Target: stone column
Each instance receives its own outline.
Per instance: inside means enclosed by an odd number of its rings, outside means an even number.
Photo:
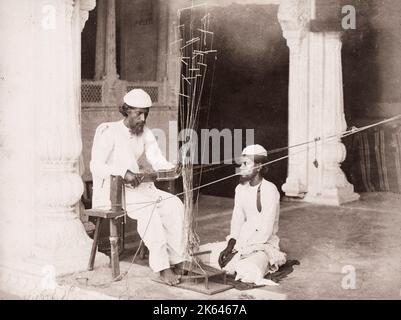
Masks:
[[[0,37],[3,48],[0,52],[0,107],[0,200],[0,292],[11,286],[16,285],[18,278],[16,270],[21,267],[23,259],[32,256],[34,231],[33,225],[34,209],[34,198],[32,194],[35,189],[33,173],[35,168],[34,147],[35,141],[33,135],[35,127],[33,120],[35,113],[35,103],[34,99],[37,80],[32,69],[35,63],[32,47],[35,46],[34,13],[32,6],[32,1],[26,0],[17,1],[9,0],[0,1]],[[36,20],[39,27],[42,13],[38,10]],[[50,22],[45,26],[51,26]]]
[[[1,225],[0,289],[9,291],[34,295],[44,290],[57,288],[54,277],[62,274],[85,270],[88,262],[92,241],[87,235],[79,218],[76,205],[83,191],[83,185],[77,169],[78,158],[82,148],[79,125],[79,56],[77,51],[80,41],[80,32],[88,11],[94,7],[94,1],[84,0],[38,0],[34,2],[27,0],[16,1],[6,0],[1,2],[1,39],[7,49],[2,50],[1,65],[5,77],[0,96],[5,98],[4,103],[7,107],[2,115],[1,176],[1,199],[6,199],[1,204]],[[97,257],[97,264],[105,264],[109,259],[100,253]],[[16,52],[21,52],[21,57],[16,56]]]
[[[119,77],[117,73],[116,60],[116,11],[115,0],[102,0],[98,2],[97,11],[97,22],[96,47],[95,81],[104,79],[112,82],[118,79]]]
[[[120,81],[117,73],[116,56],[116,11],[115,0],[106,0],[106,4],[107,14],[106,19],[105,42],[105,73],[103,79],[105,82],[104,84],[103,101],[106,105],[110,106],[114,106],[121,103],[121,98],[123,93],[125,89],[125,82]]]
[[[157,66],[157,81],[162,85],[159,88],[159,103],[165,105],[167,101],[167,70],[168,56],[169,26],[169,3],[166,1],[159,1],[157,13],[152,13],[157,16],[155,20],[159,21],[158,30],[158,43]]]
[[[343,101],[341,50],[341,42],[340,33],[332,32],[311,32],[309,27],[311,18],[316,16],[314,0],[283,0],[280,6],[278,17],[290,51],[289,100],[289,147],[317,139],[316,143],[312,143],[302,146],[289,149],[288,177],[282,188],[289,197],[304,197],[305,201],[334,205],[359,199],[358,195],[354,193],[353,187],[347,180],[341,168],[341,164],[344,160],[346,155],[345,148],[339,137],[328,139],[324,138],[339,134],[346,130]]]
[[[346,149],[338,135],[345,131],[347,127],[345,120],[343,100],[343,87],[341,53],[341,32],[321,32],[310,34],[310,60],[314,62],[310,66],[310,82],[314,84],[310,89],[310,93],[309,140],[319,137],[324,139],[310,146],[308,165],[308,171],[309,179],[308,190],[305,200],[311,202],[326,204],[337,205],[359,199],[359,195],[354,192],[353,185],[348,182],[341,168],[341,164],[346,158]]]
[[[96,8],[97,16],[97,21],[96,28],[97,26],[96,37],[96,49],[95,72],[95,80],[101,80],[105,75],[105,60],[106,38],[106,13],[107,15],[106,6],[106,0],[99,0]]]
[[[167,105],[178,108],[178,95],[180,88],[181,76],[180,47],[182,44],[182,42],[176,42],[181,38],[178,27],[180,23],[178,14],[178,10],[187,6],[189,4],[184,2],[184,0],[177,0],[168,3],[168,46],[167,71],[167,82],[168,82],[166,95]]]
[[[58,9],[58,27],[52,32],[39,32],[36,40],[38,56],[36,62],[40,69],[36,71],[38,83],[36,121],[37,125],[36,138],[37,169],[36,182],[36,208],[34,250],[35,257],[54,267],[57,274],[65,273],[85,269],[88,261],[92,241],[86,234],[83,226],[80,221],[76,206],[83,192],[83,186],[81,178],[76,167],[82,148],[82,144],[77,110],[80,106],[76,96],[78,78],[76,64],[75,48],[80,42],[81,21],[77,15],[81,9],[79,2],[65,1],[53,1],[53,5]],[[74,36],[74,31],[80,33]]]
[[[283,35],[286,39],[290,52],[288,111],[289,116],[288,121],[288,146],[295,146],[303,142],[307,141],[308,121],[308,92],[309,88],[308,77],[308,37],[307,24],[310,12],[307,1],[284,0],[280,6],[278,16],[283,31]],[[286,195],[292,197],[303,197],[307,190],[307,158],[308,150],[307,146],[294,147],[289,149],[288,170],[288,175],[285,183],[282,188]]]
[[[107,6],[106,29],[106,39],[105,62],[105,73],[107,80],[117,80],[119,77],[117,73],[116,58],[116,13],[115,0],[107,0]]]

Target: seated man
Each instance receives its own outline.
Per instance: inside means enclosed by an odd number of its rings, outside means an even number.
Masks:
[[[165,159],[152,132],[145,124],[152,102],[150,96],[141,89],[133,89],[124,96],[124,103],[120,110],[125,119],[119,121],[100,124],[96,131],[93,144],[90,168],[93,178],[93,208],[110,208],[110,175],[122,176],[126,182],[125,195],[126,210],[129,217],[137,220],[137,229],[140,236],[149,250],[149,265],[152,270],[159,273],[160,279],[170,285],[179,284],[179,276],[173,272],[172,266],[184,261],[184,241],[183,237],[184,209],[182,202],[179,198],[156,188],[152,180],[147,182],[140,170],[138,160],[144,152],[153,170],[167,170],[175,167]],[[161,199],[167,200],[157,201]]]
[[[279,249],[279,239],[276,234],[278,230],[280,195],[275,185],[264,179],[268,166],[259,166],[267,162],[267,152],[261,145],[253,145],[245,148],[242,153],[242,164],[240,168],[240,182],[235,191],[235,201],[231,223],[230,235],[227,237],[228,243],[218,243],[212,249],[212,260],[217,258],[215,251],[221,252],[218,257],[218,265],[230,274],[236,274],[236,279],[249,283],[275,285],[270,281],[263,278],[268,274],[277,271],[279,267],[286,262],[286,255]],[[209,249],[204,245],[202,250]],[[212,261],[212,265],[217,263]]]

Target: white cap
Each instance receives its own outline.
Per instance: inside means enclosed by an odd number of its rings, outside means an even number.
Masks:
[[[138,108],[148,108],[152,106],[152,102],[150,96],[142,89],[134,89],[130,91],[124,96],[124,101],[128,106]]]
[[[262,146],[258,144],[254,145],[247,146],[242,152],[242,155],[245,156],[252,156],[256,155],[267,156],[267,150]]]

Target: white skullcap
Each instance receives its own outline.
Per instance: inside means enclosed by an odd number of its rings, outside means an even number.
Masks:
[[[245,156],[252,156],[256,155],[267,156],[267,150],[262,146],[258,144],[254,145],[247,146],[242,152],[242,155]]]
[[[152,106],[152,102],[150,96],[142,89],[133,89],[126,94],[123,99],[125,103],[126,104],[131,107],[140,108],[148,108]]]

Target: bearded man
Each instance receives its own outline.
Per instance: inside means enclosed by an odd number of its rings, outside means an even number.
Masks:
[[[235,202],[231,221],[230,234],[226,237],[227,242],[216,243],[202,246],[202,250],[212,250],[210,263],[214,266],[218,265],[229,274],[236,275],[236,280],[259,285],[276,285],[271,281],[263,278],[268,274],[276,272],[280,266],[286,263],[286,254],[280,251],[279,244],[279,239],[277,235],[279,218],[280,195],[275,185],[265,179],[267,168],[266,164],[268,160],[266,149],[259,145],[252,145],[245,148],[242,153],[240,172],[240,183],[235,190]]]
[[[124,104],[118,109],[125,118],[119,121],[100,124],[96,130],[92,150],[90,168],[93,178],[93,191],[92,208],[110,209],[110,175],[121,176],[125,182],[125,198],[127,214],[131,218],[137,220],[137,229],[140,236],[149,250],[149,266],[158,275],[158,279],[170,285],[175,285],[179,283],[179,276],[173,272],[173,267],[184,261],[184,206],[179,198],[156,188],[153,181],[146,181],[145,176],[140,170],[138,160],[144,153],[153,170],[167,170],[175,168],[163,155],[151,130],[146,126],[146,122],[152,102],[150,97],[143,89],[133,89],[124,96]]]

